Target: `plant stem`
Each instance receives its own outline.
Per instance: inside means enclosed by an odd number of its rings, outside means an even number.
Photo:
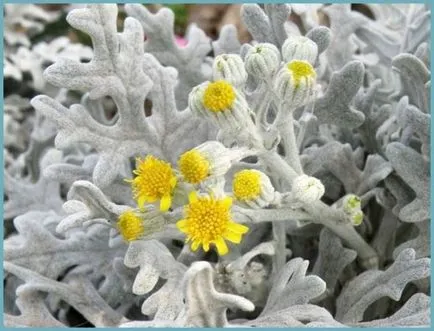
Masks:
[[[349,222],[343,212],[337,209],[334,209],[320,201],[304,206],[307,213],[312,217],[312,221],[323,225],[329,228],[336,234],[351,248],[357,251],[360,260],[362,265],[368,268],[376,268],[378,265],[378,256],[374,249],[368,245]],[[269,169],[290,187],[294,178],[299,175],[276,153],[274,152],[270,152],[262,155],[262,159]]]

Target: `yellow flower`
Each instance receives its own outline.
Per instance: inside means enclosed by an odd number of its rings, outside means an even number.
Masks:
[[[310,63],[306,61],[300,60],[293,60],[287,64],[287,68],[291,73],[294,80],[295,86],[295,88],[299,86],[301,81],[304,79],[314,80],[316,77],[316,73],[314,69]]]
[[[143,235],[145,230],[143,224],[143,220],[135,214],[132,210],[128,210],[120,215],[117,223],[117,227],[123,238],[127,241],[132,241],[136,240]]]
[[[233,200],[229,197],[218,199],[213,196],[198,197],[196,192],[192,192],[189,197],[189,205],[185,207],[185,218],[176,223],[178,229],[187,235],[187,242],[192,242],[191,249],[195,252],[201,244],[205,252],[209,251],[210,244],[214,244],[217,248],[218,255],[224,255],[228,253],[228,248],[224,239],[234,243],[240,243],[242,234],[246,233],[249,229],[245,226],[232,221],[230,210]]]
[[[198,184],[213,179],[224,176],[231,166],[234,161],[237,161],[248,155],[248,149],[235,149],[237,148],[227,149],[224,145],[217,141],[208,141],[188,151],[181,155],[178,161],[178,166],[184,181],[185,181],[191,184]]]
[[[204,93],[203,100],[203,105],[209,110],[215,112],[219,112],[224,111],[228,109],[233,105],[236,95],[234,89],[231,84],[223,80],[219,80],[208,85]]]
[[[316,79],[316,73],[313,67],[308,61],[300,60],[293,60],[285,65],[278,73],[275,80],[275,90],[277,95],[291,106],[291,109],[295,109],[309,102],[314,94]]]
[[[138,157],[136,169],[132,172],[137,176],[132,180],[129,181],[132,186],[134,197],[137,201],[139,208],[142,208],[145,202],[149,202],[151,203],[160,200],[160,211],[166,211],[170,208],[172,200],[172,194],[177,182],[175,174],[169,163],[165,162],[154,157],[155,156],[148,155],[143,161]]]
[[[274,202],[278,194],[275,190],[270,180],[267,175],[260,171],[252,169],[246,169],[236,173],[232,184],[233,192],[238,204],[244,205],[254,209],[263,208]]]
[[[256,171],[252,170],[243,170],[239,172],[234,176],[233,187],[233,192],[237,200],[249,200],[256,199],[260,195],[261,191],[261,180],[260,173]]]
[[[178,162],[179,168],[183,177],[186,182],[193,184],[197,184],[204,180],[209,174],[210,170],[210,164],[208,160],[198,151],[193,149],[182,154]]]

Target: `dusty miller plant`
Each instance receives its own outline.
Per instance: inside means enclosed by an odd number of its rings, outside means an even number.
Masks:
[[[81,322],[98,327],[193,326],[197,327],[254,326],[381,327],[430,325],[429,153],[430,11],[425,5],[366,5],[373,18],[352,10],[350,5],[242,5],[241,16],[254,41],[240,46],[233,26],[224,27],[218,40],[212,41],[196,26],[189,27],[186,47],[177,46],[173,32],[174,14],[165,8],[152,15],[142,4],[124,6],[127,16],[119,32],[117,5],[92,5],[69,12],[67,23],[90,36],[93,47],[92,56],[60,39],[46,47],[51,51],[60,45],[66,56],[55,53],[42,79],[33,79],[40,94],[30,101],[36,112],[26,152],[16,158],[9,156],[5,169],[4,224],[9,230],[4,241],[5,299],[5,321],[8,326],[74,326]],[[24,148],[20,123],[12,123],[5,130],[5,156],[12,147]],[[25,102],[19,95],[10,97],[9,122]],[[21,80],[20,69],[8,60],[5,74]],[[42,60],[29,57],[28,65],[40,69]],[[320,25],[318,12],[328,17],[329,27]],[[301,18],[297,25],[287,19],[292,11]],[[79,101],[71,99],[67,91],[81,92]],[[13,43],[16,36],[8,34],[6,42]],[[32,47],[32,54],[49,55]]]

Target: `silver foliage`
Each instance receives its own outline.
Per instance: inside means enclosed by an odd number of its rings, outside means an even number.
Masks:
[[[61,10],[49,12],[35,5],[6,4],[4,22],[4,76],[7,83],[4,104],[4,231],[4,320],[7,327],[72,327],[76,322],[97,327],[425,327],[430,326],[430,187],[430,39],[430,8],[417,4],[364,4],[371,18],[347,4],[244,4],[239,14],[254,40],[241,46],[234,26],[224,26],[218,39],[213,41],[194,24],[188,28],[185,48],[176,44],[173,12],[166,7],[153,14],[142,4],[96,4],[66,7],[68,24],[91,37],[92,48],[62,37],[34,43],[32,38],[61,17]],[[219,257],[212,244],[210,251],[193,250],[175,224],[186,215],[186,200],[193,189],[203,194],[230,195],[235,197],[231,212],[234,221],[250,228],[238,245],[232,236],[228,254]],[[276,93],[278,74],[287,64],[281,61],[282,46],[288,37],[305,36],[315,43],[318,56],[310,62],[317,78],[307,97],[293,105]],[[169,211],[161,211],[152,203],[137,209],[128,179],[133,178],[134,158],[153,155],[174,166],[178,182]],[[220,73],[228,81],[237,81],[236,97],[243,99],[228,112],[201,116],[205,104],[195,93],[212,80],[216,57],[223,59],[230,53],[239,69]],[[179,156],[209,140],[222,147],[210,152],[221,174],[206,182],[188,185],[180,174]],[[233,189],[238,171],[247,169],[259,170],[273,191],[273,198],[259,204],[240,204]],[[127,243],[119,223],[120,217],[131,209],[143,217],[144,234]],[[273,51],[275,69],[264,66],[257,68],[263,75],[248,74],[244,67],[253,51]],[[298,89],[283,92],[296,95]]]

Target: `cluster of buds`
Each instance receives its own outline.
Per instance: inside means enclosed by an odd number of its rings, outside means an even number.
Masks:
[[[351,222],[354,226],[358,226],[359,225],[363,222],[364,214],[362,210],[361,209],[361,198],[353,194],[347,194],[342,200],[342,208],[345,213],[349,218]]]
[[[248,73],[257,78],[270,82],[274,79],[274,88],[281,100],[293,109],[304,105],[308,103],[314,93],[316,78],[316,73],[313,67],[316,61],[318,54],[318,48],[315,42],[306,37],[296,36],[298,37],[289,37],[284,43],[282,47],[282,58],[279,51],[274,45],[266,43],[260,43],[250,49],[246,55],[245,66]],[[281,58],[283,59],[284,64],[281,68]]]

